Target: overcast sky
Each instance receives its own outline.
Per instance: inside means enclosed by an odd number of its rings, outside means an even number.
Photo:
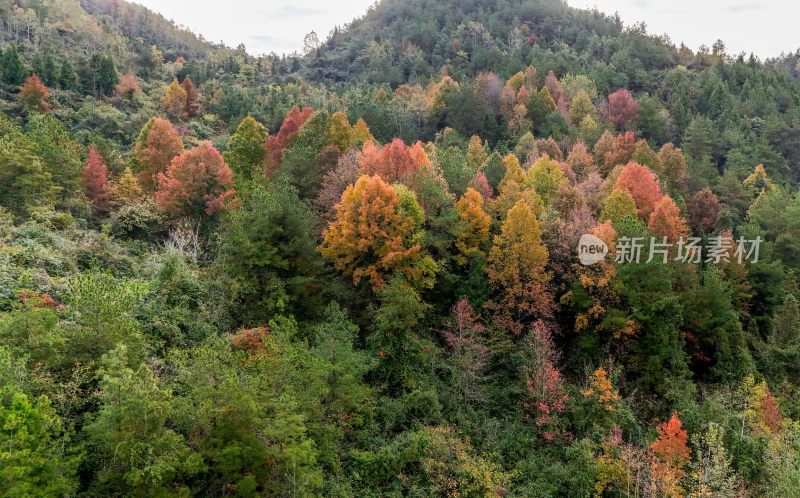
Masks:
[[[796,28],[800,15],[800,0],[568,0],[570,5],[583,8],[596,6],[599,10],[611,14],[618,11],[626,25],[641,21],[646,23],[650,32],[669,35],[676,44],[683,42],[694,50],[702,44],[710,45],[717,39],[723,39],[729,53],[753,52],[762,58],[776,56],[783,52],[792,52],[800,48],[800,30]],[[222,41],[231,47],[243,43],[251,54],[274,52],[281,53],[302,50],[304,35],[314,29],[322,41],[335,25],[342,25],[365,13],[374,0],[224,0],[194,0],[189,6],[186,2],[173,0],[136,0],[140,3],[201,34],[210,41]]]

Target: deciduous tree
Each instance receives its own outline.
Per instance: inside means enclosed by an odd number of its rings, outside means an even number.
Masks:
[[[90,146],[86,163],[83,170],[83,180],[84,192],[92,203],[95,210],[100,213],[107,212],[110,208],[110,188],[108,182],[108,169],[96,147]]]
[[[547,441],[552,441],[561,436],[562,429],[559,425],[559,415],[565,411],[569,397],[565,388],[565,382],[555,363],[560,359],[560,355],[553,342],[551,331],[543,321],[536,321],[524,346],[525,363],[523,372],[526,385],[526,396],[523,406],[527,416],[533,420],[541,437]]]
[[[531,208],[524,200],[519,200],[508,212],[502,224],[500,234],[495,236],[487,265],[488,278],[496,293],[490,307],[497,314],[497,318],[515,334],[521,333],[525,326],[531,324],[533,320],[548,317],[552,314],[552,298],[547,286],[551,276],[545,271],[549,252],[542,242],[539,223]]]
[[[27,78],[20,88],[19,95],[19,99],[26,108],[43,112],[47,112],[52,108],[47,101],[50,92],[35,73]]]
[[[660,491],[666,495],[675,497],[682,496],[683,490],[681,482],[685,474],[684,468],[690,462],[691,452],[687,444],[688,436],[687,431],[682,428],[681,422],[676,413],[673,413],[670,419],[659,426],[657,430],[658,434],[656,441],[652,443],[651,448],[654,458],[650,468]]]
[[[690,217],[690,223],[693,229],[700,232],[710,232],[714,229],[722,209],[722,205],[716,195],[707,187],[695,193],[691,199],[689,207]]]
[[[602,208],[599,219],[602,222],[608,220],[612,222],[617,222],[627,216],[637,216],[636,204],[634,199],[628,191],[624,190],[614,190],[603,202]]]
[[[625,129],[634,125],[638,114],[639,105],[627,89],[620,89],[608,95],[608,103],[605,112],[607,118],[619,129]]]
[[[380,147],[371,142],[366,143],[358,161],[359,169],[362,174],[369,175],[377,175],[388,182],[408,182],[413,174],[424,167],[430,166],[430,160],[419,142],[410,147],[406,146],[401,139],[394,139],[390,143]]]
[[[350,139],[352,144],[360,147],[369,142],[374,140],[369,128],[363,118],[360,117],[352,127]]]
[[[637,163],[631,162],[621,169],[615,185],[615,189],[627,191],[633,198],[636,204],[638,216],[643,220],[648,220],[650,215],[655,209],[662,197],[660,187],[655,175],[650,169]]]
[[[579,90],[577,94],[573,97],[569,107],[569,112],[573,125],[579,125],[587,117],[595,115],[596,110],[588,94],[583,90]]]
[[[126,74],[121,77],[120,82],[115,86],[114,93],[117,97],[130,99],[135,94],[141,91],[141,88],[137,79],[133,74]]]
[[[340,152],[344,152],[351,144],[351,139],[352,131],[346,115],[340,111],[331,115],[331,117],[328,132],[326,139],[326,144],[336,146]]]
[[[135,203],[144,200],[145,194],[138,180],[129,167],[126,167],[120,177],[111,187],[110,191],[113,202],[118,205],[123,205]]]
[[[599,367],[590,375],[587,387],[581,391],[582,395],[593,400],[601,406],[604,410],[609,411],[615,410],[617,404],[620,399],[619,393],[614,387],[608,372],[604,367]]]
[[[593,158],[583,140],[578,140],[572,148],[569,153],[566,161],[579,180],[585,178],[590,173],[597,170]]]
[[[156,193],[156,200],[161,208],[173,216],[191,216],[200,217],[204,215],[211,216],[231,208],[236,202],[236,195],[233,189],[233,174],[216,148],[209,142],[201,142],[197,147],[184,152],[173,160],[166,172],[158,174],[158,189]]]
[[[686,222],[674,201],[669,196],[664,195],[656,205],[648,221],[648,227],[657,237],[666,237],[669,242],[676,243],[681,236],[685,236],[689,233]]]
[[[419,226],[413,217],[403,213],[397,191],[380,177],[363,175],[345,191],[337,208],[337,217],[323,233],[323,242],[318,249],[325,258],[332,262],[336,269],[353,278],[353,282],[357,284],[366,278],[374,290],[378,290],[384,286],[388,276],[395,272],[401,272],[410,282],[419,282],[425,279],[426,269],[419,264],[424,257],[421,247],[414,238]]]
[[[532,187],[546,205],[550,205],[558,193],[564,181],[564,173],[561,167],[557,161],[551,159],[547,154],[535,161],[526,174],[525,183]]]
[[[634,132],[625,132],[617,135],[610,144],[610,146],[604,154],[602,161],[602,171],[606,174],[610,173],[616,166],[628,163],[633,157],[638,147],[645,142],[636,139]],[[596,144],[595,151],[599,150]]]
[[[484,200],[488,200],[493,198],[494,194],[494,190],[488,180],[485,174],[480,170],[470,182],[468,186],[474,189],[479,193],[480,193]]]
[[[161,101],[162,109],[169,115],[174,118],[179,118],[185,115],[187,106],[187,94],[185,89],[180,84],[175,77],[166,89]]]
[[[311,116],[314,112],[312,108],[308,107],[300,108],[294,105],[285,117],[277,134],[269,136],[264,145],[265,149],[265,171],[269,176],[281,165],[281,155],[283,150],[289,143],[291,139]]]
[[[193,82],[190,76],[187,75],[183,80],[181,86],[186,95],[185,107],[184,111],[187,116],[192,117],[196,116],[200,111],[201,105],[200,107],[199,95]]]
[[[489,241],[489,229],[491,225],[491,217],[483,210],[484,198],[475,190],[470,187],[455,205],[462,225],[459,229],[456,246],[459,252],[455,260],[461,264],[465,264],[473,252],[481,252],[483,246]]]
[[[450,320],[447,327],[442,333],[448,349],[448,354],[453,364],[452,374],[456,384],[454,387],[461,400],[465,405],[486,400],[486,392],[482,385],[489,357],[489,349],[486,344],[487,338],[485,327],[480,323],[479,318],[466,298],[461,298],[452,308]]]
[[[661,178],[664,180],[671,192],[685,194],[687,186],[687,178],[688,174],[686,161],[681,149],[677,148],[671,143],[667,143],[662,146],[658,153],[658,157],[662,167]]]
[[[183,152],[183,142],[177,131],[169,121],[161,118],[153,118],[145,124],[140,133],[134,148],[134,166],[142,187],[150,193],[156,189],[156,178],[159,173],[165,172],[173,159]]]

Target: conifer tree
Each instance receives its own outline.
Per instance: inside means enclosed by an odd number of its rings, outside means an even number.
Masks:
[[[239,125],[235,133],[231,136],[224,154],[225,159],[233,171],[244,178],[250,178],[261,169],[265,156],[264,144],[268,135],[266,128],[252,117],[248,115]]]

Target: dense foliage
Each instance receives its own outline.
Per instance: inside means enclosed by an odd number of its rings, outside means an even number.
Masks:
[[[259,56],[209,43],[138,5],[118,1],[28,0],[0,5],[0,496],[799,496],[800,468],[800,53],[766,61],[727,54],[721,42],[695,52],[599,13],[571,9],[558,0],[459,1],[385,0],[321,44],[308,35],[306,54]],[[675,245],[654,258],[615,261],[626,239],[651,237]],[[579,265],[576,248],[585,233],[607,244],[611,256],[592,266]],[[758,258],[741,258],[739,239],[763,240]],[[704,256],[681,244],[691,235]]]

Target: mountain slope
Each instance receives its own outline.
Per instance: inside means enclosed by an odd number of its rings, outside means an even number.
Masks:
[[[564,52],[555,63],[563,69],[584,68],[596,62],[625,62],[623,70],[634,73],[637,67],[648,70],[659,69],[672,65],[678,56],[675,48],[659,38],[650,36],[638,29],[624,30],[619,19],[598,12],[575,9],[558,0],[510,0],[498,2],[476,0],[439,2],[428,0],[388,0],[379,3],[362,18],[355,20],[343,30],[336,30],[309,62],[308,76],[313,78],[338,81],[355,77],[377,82],[400,83],[407,81],[419,81],[438,73],[443,68],[456,75],[473,75],[480,71],[491,70],[503,74],[512,73],[537,59],[546,58],[548,52]]]

